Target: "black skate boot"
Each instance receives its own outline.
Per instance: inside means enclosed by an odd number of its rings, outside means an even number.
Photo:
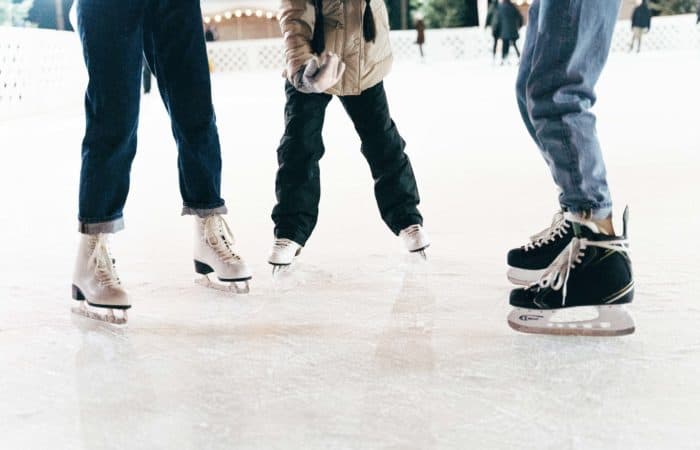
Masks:
[[[509,303],[515,308],[508,317],[509,325],[516,330],[531,333],[605,336],[630,334],[634,332],[634,322],[622,305],[632,302],[634,291],[634,284],[631,263],[628,255],[627,224],[627,210],[624,219],[624,231],[622,236],[609,236],[588,231],[578,223],[572,223],[573,236],[570,242],[545,271],[539,281],[529,287],[512,290]],[[576,314],[590,308],[577,307],[594,307],[597,311],[597,317],[584,319],[576,318]],[[568,318],[556,317],[565,315],[564,311],[568,311]]]
[[[579,220],[569,213],[558,212],[554,217],[550,226],[539,233],[531,237],[529,242],[521,247],[510,250],[507,256],[508,271],[507,276],[512,283],[517,285],[528,286],[538,281],[542,275],[555,259],[568,245],[574,236],[573,224],[578,222],[581,226],[581,231],[586,237],[598,233],[597,227],[591,222]]]

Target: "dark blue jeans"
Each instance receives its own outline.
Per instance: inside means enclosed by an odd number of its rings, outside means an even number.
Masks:
[[[555,182],[561,190],[560,205],[565,210],[598,220],[608,217],[613,209],[606,177],[606,171],[596,131],[596,118],[589,110],[596,101],[594,89],[608,56],[621,0],[534,0],[530,10],[528,28],[517,84],[517,101],[528,131],[539,147],[551,170]]]
[[[178,149],[179,184],[184,206],[183,213],[203,216],[227,212],[220,194],[221,168],[220,145],[212,103],[210,82],[199,0],[79,0],[77,11],[79,29],[89,81],[85,98],[86,130],[82,146],[82,167],[80,177],[79,218],[81,232],[91,234],[117,231],[123,227],[123,208],[128,194],[131,166],[136,150],[143,54],[156,78],[162,99],[171,118],[172,130]]]

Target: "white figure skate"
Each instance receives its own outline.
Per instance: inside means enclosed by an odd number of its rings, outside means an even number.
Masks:
[[[242,294],[249,293],[249,281],[252,277],[251,271],[243,260],[234,250],[234,237],[223,217],[219,215],[214,215],[204,218],[195,218],[194,256],[195,272],[203,276],[196,280],[197,284],[210,288],[227,292]]]
[[[288,270],[296,257],[301,253],[302,246],[292,240],[286,239],[275,239],[268,261],[273,266],[272,271],[273,276],[280,272]]]
[[[72,295],[73,299],[80,302],[79,306],[71,308],[74,313],[93,319],[119,325],[124,325],[128,321],[127,311],[131,306],[126,292],[123,288],[117,273],[114,260],[109,252],[108,238],[106,234],[82,235],[74,272],[72,288]]]
[[[418,224],[414,224],[402,230],[399,235],[401,238],[407,250],[412,253],[418,253],[422,258],[427,259],[425,251],[430,245],[430,241],[422,226]]]

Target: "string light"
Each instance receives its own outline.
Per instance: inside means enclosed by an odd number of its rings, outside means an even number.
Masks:
[[[233,11],[226,11],[222,14],[217,14],[213,16],[204,16],[203,20],[205,24],[209,24],[213,21],[220,24],[224,19],[229,20],[235,16],[236,18],[240,18],[244,15],[248,17],[254,16],[258,18],[266,17],[268,19],[276,18],[278,21],[280,18],[280,13],[278,12],[260,10],[260,9],[254,11],[250,9],[242,10],[238,9]],[[520,0],[524,2],[528,0]]]

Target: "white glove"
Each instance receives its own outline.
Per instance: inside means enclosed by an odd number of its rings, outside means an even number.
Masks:
[[[294,87],[299,91],[303,93],[322,93],[334,86],[340,81],[345,69],[345,65],[336,54],[330,52],[322,54],[319,58],[315,56],[299,69],[291,81]]]

